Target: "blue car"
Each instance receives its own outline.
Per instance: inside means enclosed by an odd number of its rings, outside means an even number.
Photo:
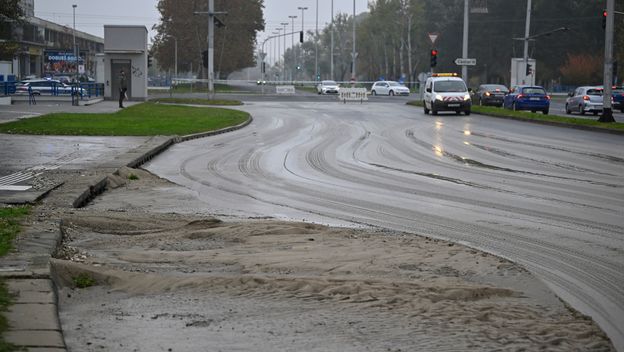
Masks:
[[[624,87],[620,86],[614,86],[612,92],[612,106],[614,110],[617,109],[624,113]]]
[[[544,88],[540,86],[516,86],[504,97],[504,108],[515,110],[527,110],[533,112],[540,111],[544,114],[548,114],[550,105],[550,97],[546,92]]]

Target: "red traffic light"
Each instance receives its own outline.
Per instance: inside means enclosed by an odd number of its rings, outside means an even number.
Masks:
[[[431,55],[433,56],[437,56],[438,52],[436,49],[432,49],[431,51]]]
[[[605,9],[603,12],[603,17],[607,17],[608,15],[608,13]]]

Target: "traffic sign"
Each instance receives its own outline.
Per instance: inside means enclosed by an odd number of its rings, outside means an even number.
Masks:
[[[439,33],[428,33],[429,38],[432,44],[433,45],[437,39],[439,35]]]
[[[458,58],[454,61],[456,65],[463,66],[472,66],[476,65],[476,61],[477,62],[475,58]]]

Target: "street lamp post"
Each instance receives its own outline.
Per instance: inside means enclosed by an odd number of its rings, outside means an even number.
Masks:
[[[356,76],[356,22],[356,5],[355,0],[353,0],[353,32],[352,34],[353,38],[352,59],[352,76],[351,78],[352,82],[355,82]]]
[[[315,79],[319,79],[318,57],[318,34],[319,36],[318,29],[318,0],[316,0],[316,20],[315,39]]]
[[[280,59],[281,53],[281,44],[279,36],[281,35],[281,30],[282,32],[283,28],[276,28],[277,34],[278,35],[276,39],[277,39],[277,49],[276,62],[276,66],[279,66]],[[279,67],[277,67],[277,72],[279,75]]]
[[[295,56],[294,33],[294,20],[298,17],[296,16],[288,16],[291,20],[292,24],[292,28],[291,45],[291,49],[293,52],[293,59],[291,63],[291,80],[294,81],[295,60]]]
[[[75,63],[75,80],[77,80],[78,70],[78,56],[76,52],[76,40],[75,29],[76,25],[75,18],[75,12],[77,7],[76,3],[72,5],[73,11],[73,51]]]
[[[334,52],[333,54],[334,48],[334,1],[332,0],[331,3],[331,33],[330,54],[330,79],[334,81]]]
[[[177,79],[178,75],[178,48],[177,37],[171,35],[167,35],[171,38],[174,39],[174,75]]]
[[[304,11],[308,9],[308,7],[298,7],[299,10],[301,10],[301,22],[302,25],[301,30],[304,34],[305,33],[304,26]],[[302,72],[303,70],[303,52],[302,46],[299,55],[300,63],[302,67]]]
[[[282,79],[285,80],[286,78],[286,55],[285,57],[286,51],[286,26],[289,24],[286,22],[282,22],[281,24],[283,27],[284,32],[283,39],[283,45],[284,43],[283,50],[283,62]]]

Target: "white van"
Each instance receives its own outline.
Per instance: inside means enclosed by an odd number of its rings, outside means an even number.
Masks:
[[[433,115],[437,115],[438,111],[455,111],[458,115],[463,111],[466,115],[470,115],[472,102],[471,101],[471,96],[463,80],[453,73],[439,73],[433,75],[427,79],[423,99],[424,113],[428,114],[430,110]]]

